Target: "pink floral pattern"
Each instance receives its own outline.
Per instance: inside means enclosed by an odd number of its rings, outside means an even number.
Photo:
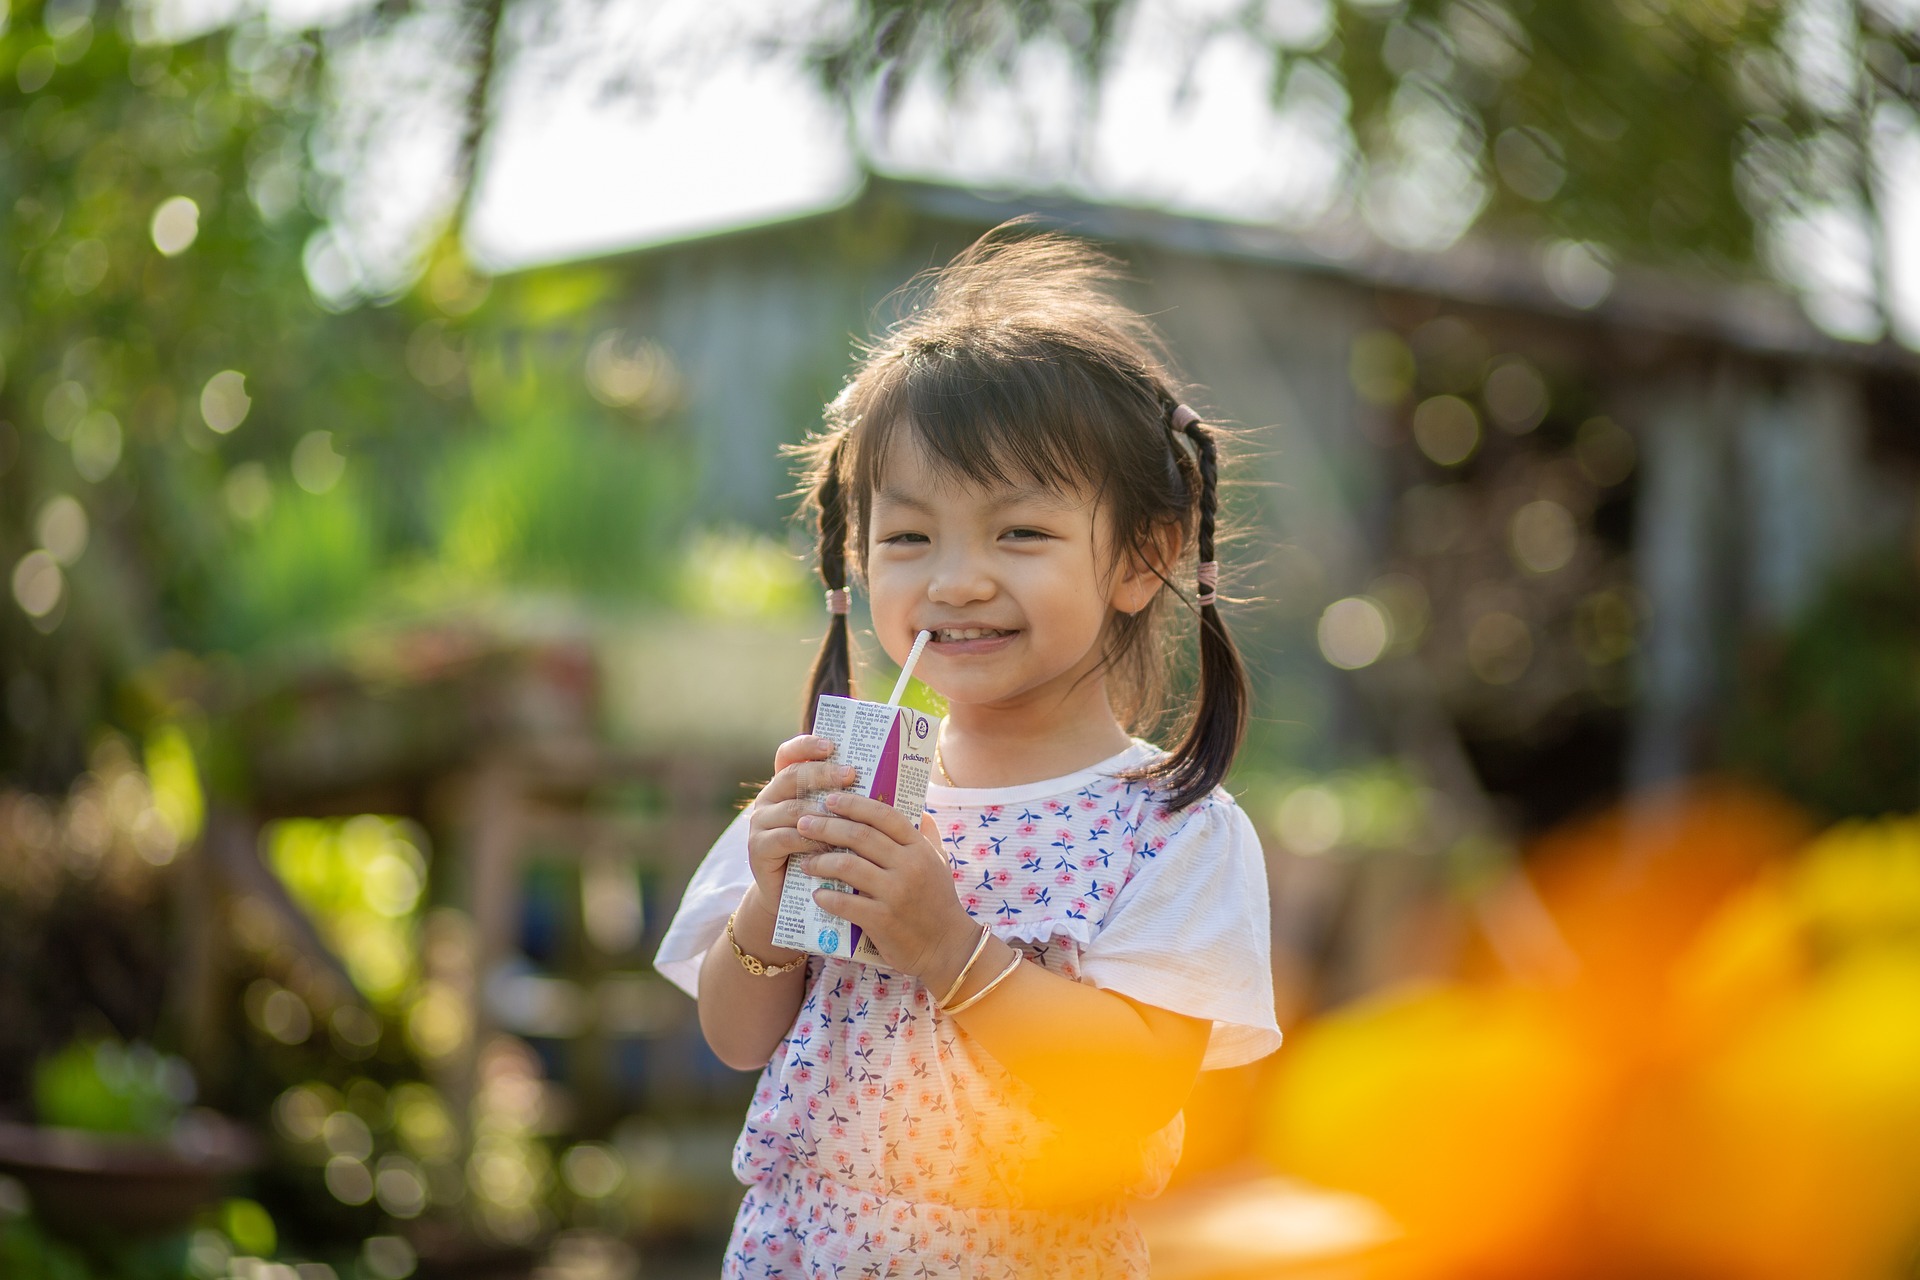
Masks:
[[[1057,1132],[1029,1106],[1028,1090],[933,1007],[933,995],[916,979],[852,961],[814,958],[807,993],[791,1032],[764,1070],[733,1157],[733,1171],[748,1187],[724,1261],[723,1276],[743,1280],[1074,1277],[1120,1280],[1148,1275],[1145,1246],[1118,1199],[1062,1210],[1029,1207],[1021,1191],[1023,1164],[1042,1160]],[[1046,968],[1074,980],[1116,896],[1143,864],[1164,850],[1169,833],[1223,798],[1209,798],[1172,815],[1147,784],[1103,778],[1070,792],[1025,804],[931,808],[960,899],[970,914]],[[1134,1196],[1158,1193],[1178,1156],[1184,1124],[1175,1122],[1121,1151]]]

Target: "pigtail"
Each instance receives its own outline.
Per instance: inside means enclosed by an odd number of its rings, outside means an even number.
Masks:
[[[823,694],[852,697],[848,611],[849,595],[846,557],[847,541],[847,513],[841,473],[846,436],[842,435],[822,457],[811,497],[816,516],[816,535],[820,577],[825,587],[830,621],[811,672],[808,693],[803,707],[802,732],[810,732],[818,698]]]
[[[1202,798],[1222,782],[1245,734],[1250,696],[1244,665],[1217,607],[1218,567],[1215,546],[1218,479],[1214,434],[1183,404],[1173,411],[1171,427],[1192,442],[1200,485],[1197,534],[1200,564],[1195,602],[1198,613],[1199,672],[1196,710],[1180,745],[1152,772],[1169,791],[1168,806],[1176,810]]]

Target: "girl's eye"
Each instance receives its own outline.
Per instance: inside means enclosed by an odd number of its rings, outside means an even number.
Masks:
[[[883,545],[913,544],[924,543],[928,541],[926,535],[915,532],[902,532],[885,536],[881,540]]]
[[[1016,528],[1007,531],[1005,536],[1020,541],[1034,541],[1047,539],[1050,535],[1040,530],[1028,528]]]

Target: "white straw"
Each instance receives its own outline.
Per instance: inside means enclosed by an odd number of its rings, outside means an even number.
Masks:
[[[923,629],[918,634],[910,652],[902,668],[897,682],[888,701],[888,706],[898,706],[907,688],[911,674],[931,636],[931,632]]]

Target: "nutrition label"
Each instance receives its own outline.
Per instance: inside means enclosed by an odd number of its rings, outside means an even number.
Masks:
[[[912,709],[827,695],[819,698],[812,732],[836,743],[832,763],[854,767],[858,777],[847,790],[886,802],[917,820],[923,809],[939,720]],[[818,887],[851,892],[847,885],[805,874],[790,862],[777,909],[774,942],[785,947],[876,962],[879,955],[857,927],[823,910],[811,897]],[[824,791],[806,791],[800,796],[817,808]]]

